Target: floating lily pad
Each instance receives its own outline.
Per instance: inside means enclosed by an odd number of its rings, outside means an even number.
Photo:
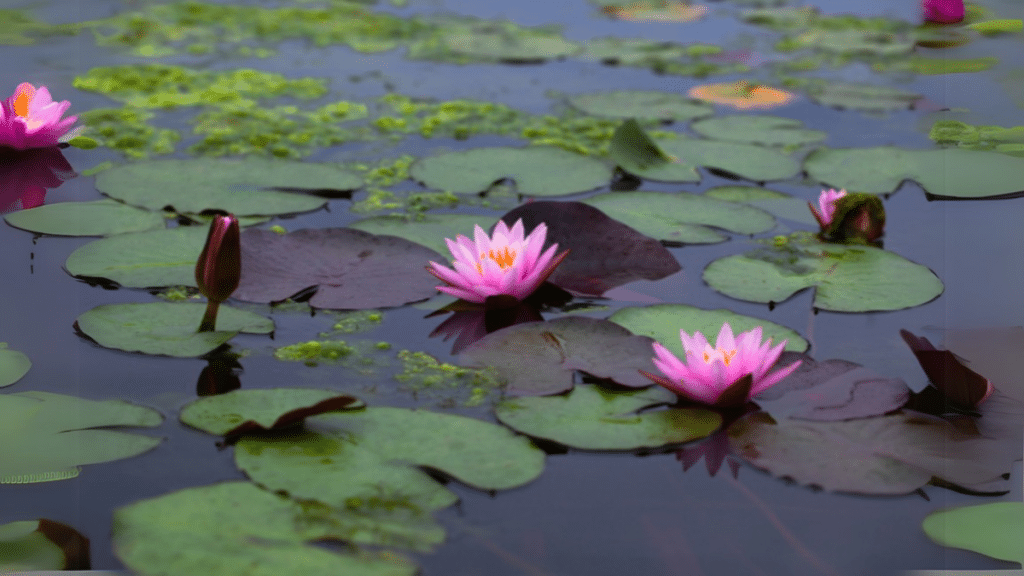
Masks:
[[[612,174],[611,169],[602,162],[558,148],[544,147],[515,148],[510,147],[495,147],[491,148],[478,148],[419,159],[409,169],[410,176],[430,187],[462,194],[478,193],[487,189],[495,182],[507,178],[514,180],[519,194],[531,196],[558,196],[587,191],[609,184]]]
[[[47,570],[51,571],[74,570],[87,570],[91,567],[89,560],[89,540],[72,528],[63,524],[46,519],[12,522],[0,526],[0,570],[18,572]]]
[[[645,2],[636,2],[625,4],[603,2],[602,12],[616,19],[633,22],[651,22],[678,23],[695,21],[703,17],[708,11],[708,7],[704,5],[697,5],[673,0],[667,1],[660,1]]]
[[[885,63],[879,62],[874,64],[872,68],[877,71],[905,71],[929,75],[977,72],[987,70],[999,63],[999,59],[993,56],[964,59],[942,58],[930,58],[918,56],[912,56],[908,58],[894,59]]]
[[[902,408],[910,398],[910,390],[901,379],[887,378],[849,361],[834,359],[817,362],[807,355],[784,352],[776,363],[780,365],[789,365],[798,360],[802,362],[795,371],[778,383],[759,394],[756,399],[758,406],[777,420],[789,418],[823,421],[843,420],[881,415]]]
[[[708,265],[703,274],[704,281],[715,290],[733,298],[756,302],[782,302],[804,288],[815,287],[814,307],[821,309],[842,312],[860,312],[903,309],[923,304],[937,297],[944,289],[943,284],[930,269],[879,248],[822,243],[815,240],[792,239],[782,245],[762,248],[745,254],[721,258]]]
[[[499,218],[492,216],[457,214],[425,214],[415,219],[409,219],[402,215],[388,215],[371,217],[352,223],[347,227],[375,234],[397,236],[430,248],[450,260],[450,252],[445,241],[446,238],[454,240],[459,234],[471,237],[475,225],[479,225],[486,230],[492,228]]]
[[[68,202],[46,205],[5,215],[5,220],[12,226],[35,233],[70,236],[102,236],[150,230],[164,227],[164,219],[160,214],[130,206],[108,199],[90,202]]]
[[[24,392],[16,394],[0,395],[0,465],[0,484],[18,484],[74,478],[79,472],[78,466],[127,458],[146,452],[159,444],[162,439],[100,428],[109,427],[153,427],[162,423],[162,416],[154,410],[117,400],[97,401],[44,392]]]
[[[1024,533],[1024,502],[996,502],[987,504],[961,507],[933,512],[922,521],[922,528],[929,538],[941,545],[969,550],[994,558],[1024,564],[1024,547],[1021,546],[1020,535]]]
[[[65,264],[66,271],[74,277],[102,278],[115,282],[122,286],[135,288],[173,286],[180,285],[195,287],[195,267],[208,233],[208,228],[201,226],[188,226],[169,229],[118,235],[89,242],[72,252]]]
[[[917,181],[929,194],[942,197],[965,198],[982,198],[1024,192],[1024,158],[1018,158],[992,151],[979,151],[954,148],[937,150],[909,150],[893,147],[837,149],[822,148],[814,151],[805,159],[804,168],[808,176],[834,188],[879,194],[891,193],[906,179]],[[871,170],[865,170],[864,166],[871,166]]]
[[[767,231],[775,226],[775,220],[771,215],[761,209],[684,192],[669,194],[650,192],[613,192],[590,197],[582,202],[599,209],[609,216],[647,235],[666,241],[689,243],[711,243],[724,241],[727,237],[709,228],[711,226],[742,234],[755,234]]]
[[[928,483],[933,476],[963,487],[989,482],[1010,470],[1013,457],[1006,454],[999,442],[978,436],[966,437],[947,421],[919,414],[907,413],[835,422],[818,422],[784,419],[777,423],[764,413],[755,413],[743,417],[729,427],[728,432],[734,452],[755,466],[778,476],[789,477],[801,484],[817,485],[827,490],[868,494],[907,494]]]
[[[541,395],[560,393],[573,388],[573,371],[579,370],[600,378],[607,378],[625,386],[646,387],[651,385],[651,381],[640,374],[639,370],[651,372],[656,370],[651,359],[651,338],[634,335],[621,326],[604,320],[582,317],[568,317],[546,322],[533,322],[516,325],[489,334],[467,347],[460,356],[460,364],[476,367],[495,367],[500,378],[508,382],[507,391],[514,394]],[[524,356],[530,359],[528,368],[522,364]]]
[[[667,153],[642,130],[635,120],[629,119],[622,123],[615,131],[609,144],[608,155],[622,170],[630,174],[641,175],[649,179],[678,182],[696,182],[701,179],[694,166]]]
[[[13,350],[8,350],[6,343],[0,342],[0,387],[8,386],[17,382],[26,374],[31,367],[32,363],[26,355],[20,352]]]
[[[657,143],[665,152],[673,156],[683,163],[722,170],[746,179],[757,181],[782,180],[796,175],[799,171],[799,164],[788,156],[774,149],[756,145],[679,137],[674,139],[657,139]],[[642,172],[639,176],[646,177]]]
[[[352,190],[363,186],[363,179],[334,165],[249,158],[240,160],[196,159],[192,160],[164,160],[139,162],[102,171],[97,175],[96,186],[103,193],[122,202],[151,210],[160,210],[169,206],[179,212],[201,212],[207,209],[221,209],[240,216],[290,214],[317,210],[327,203],[323,198],[277,190]]]
[[[609,217],[596,208],[579,202],[534,201],[520,206],[502,216],[502,220],[510,226],[521,218],[527,234],[542,222],[548,227],[547,242],[559,244],[559,250],[570,250],[569,254],[547,280],[564,289],[592,295],[599,295],[615,287],[640,279],[657,280],[679,271],[681,267],[672,254],[657,241]]]
[[[1020,32],[1024,29],[1024,22],[1020,19],[996,19],[968,24],[966,27],[974,30],[986,36]]]
[[[592,115],[616,118],[631,118],[670,121],[681,121],[713,115],[713,107],[709,104],[677,94],[666,92],[625,90],[577,95],[569,99],[569,103],[575,108]]]
[[[723,83],[695,86],[686,93],[690,97],[743,110],[756,109],[767,109],[787,105],[796,98],[795,94],[776,88],[747,81],[739,81],[735,82]]]
[[[581,50],[579,45],[563,38],[556,28],[550,27],[527,28],[505,21],[480,21],[447,17],[440,24],[434,33],[410,45],[408,56],[414,58],[460,62],[487,61],[523,64],[540,63],[546,60],[568,56]]]
[[[809,210],[806,200],[773,190],[760,187],[748,186],[720,186],[708,190],[704,193],[704,197],[746,204],[773,214],[777,217],[814,226],[819,225]]]
[[[242,276],[233,297],[245,301],[267,303],[282,301],[310,287],[317,287],[317,292],[308,300],[310,305],[319,308],[350,309],[366,309],[397,306],[435,296],[436,279],[423,271],[427,261],[444,259],[430,248],[393,236],[381,236],[346,228],[300,230],[281,235],[270,231],[251,229],[241,233],[242,263]]]
[[[77,327],[87,336],[102,346],[132,352],[182,357],[197,357],[215,349],[229,340],[239,332],[266,334],[274,330],[273,321],[258,314],[221,305],[218,312],[216,326],[217,332],[196,332],[206,308],[206,303],[153,302],[149,303],[115,304],[98,306],[80,315],[76,321]]]
[[[708,436],[721,425],[721,416],[716,412],[701,408],[669,408],[662,410],[641,410],[653,406],[673,403],[678,399],[671,392],[656,386],[646,390],[614,392],[595,385],[576,386],[569,394],[558,396],[517,398],[501,402],[495,409],[496,416],[502,423],[524,434],[556,442],[574,448],[589,450],[630,450],[656,447],[685,442]]]
[[[731,115],[700,120],[691,124],[691,128],[696,132],[708,138],[719,140],[777,146],[797,146],[823,141],[828,135],[822,131],[805,129],[802,122],[794,119],[772,116]]]
[[[183,423],[217,435],[232,436],[244,433],[281,429],[301,423],[305,418],[326,412],[362,408],[363,404],[354,397],[327,390],[287,388],[275,388],[228,392],[194,401],[182,408],[179,417]]]
[[[315,502],[298,502],[259,488],[248,482],[227,482],[204,487],[187,489],[131,504],[114,511],[113,542],[115,555],[133,572],[142,576],[192,576],[198,574],[217,574],[221,576],[278,576],[282,574],[356,574],[368,576],[412,576],[418,569],[410,560],[389,552],[339,551],[315,545],[320,540],[350,541],[361,527],[340,512]]]
[[[680,336],[680,330],[685,330],[689,335],[699,331],[711,340],[715,339],[725,321],[729,323],[734,335],[761,326],[763,339],[771,338],[775,343],[787,340],[785,351],[804,352],[809,346],[808,342],[793,330],[769,321],[742,315],[723,309],[705,310],[682,304],[657,304],[644,307],[626,307],[615,312],[608,320],[626,328],[634,334],[648,336],[658,341],[681,359],[686,358]],[[646,351],[649,356],[653,357],[653,349]]]
[[[881,111],[904,110],[909,108],[917,101],[924,97],[919,94],[890,87],[860,84],[824,82],[807,87],[807,92],[811,99],[823,105],[840,109],[848,109],[868,111]]]

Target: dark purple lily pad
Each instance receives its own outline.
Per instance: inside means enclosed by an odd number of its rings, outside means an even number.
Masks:
[[[496,368],[500,377],[508,382],[507,392],[519,395],[545,395],[561,393],[573,388],[573,370],[579,370],[600,378],[610,379],[621,385],[639,388],[650,386],[652,382],[638,371],[657,371],[651,359],[653,338],[633,335],[629,330],[609,321],[582,317],[567,317],[548,322],[530,322],[509,327],[485,336],[465,349],[460,356],[460,364],[479,367],[488,366]]]
[[[667,249],[657,240],[645,235],[622,223],[609,217],[597,208],[578,202],[535,201],[519,206],[501,217],[510,226],[522,218],[527,234],[542,222],[548,226],[547,243],[558,243],[560,251],[567,249],[571,252],[547,280],[564,289],[587,295],[600,295],[613,288],[639,279],[658,280],[680,271],[681,266]]]
[[[902,380],[884,377],[855,363],[839,359],[832,359],[819,362],[804,354],[784,352],[778,361],[776,366],[787,366],[798,360],[802,361],[801,365],[791,374],[778,383],[759,394],[755,400],[761,408],[777,419],[788,418],[823,421],[835,421],[881,415],[901,408],[910,398],[910,390]]]
[[[911,349],[933,386],[944,396],[954,403],[964,407],[973,407],[988,397],[992,390],[992,385],[985,377],[967,367],[950,351],[936,349],[927,338],[917,336],[906,330],[900,330],[901,336]]]
[[[436,294],[436,280],[423,270],[429,260],[444,261],[443,257],[431,249],[398,237],[372,234],[348,228],[300,230],[283,235],[263,230],[246,230],[241,234],[242,254],[242,273],[239,286],[232,296],[239,300],[264,303],[282,301],[308,288],[318,287],[308,302],[312,307],[338,309],[366,309],[398,306],[432,297]]]

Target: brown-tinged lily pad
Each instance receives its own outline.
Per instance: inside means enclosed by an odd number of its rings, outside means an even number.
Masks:
[[[600,378],[608,378],[624,386],[646,387],[651,385],[651,381],[640,374],[639,370],[656,371],[652,361],[652,339],[645,336],[635,336],[628,330],[610,321],[581,317],[567,317],[547,322],[530,322],[509,327],[485,336],[465,349],[459,358],[462,364],[477,367],[494,366],[501,378],[508,382],[507,392],[522,395],[544,395],[560,393],[573,388],[573,371],[579,370]]]
[[[564,289],[587,295],[600,295],[612,288],[640,279],[657,280],[678,272],[682,268],[672,254],[655,239],[647,236],[620,222],[609,217],[597,208],[578,202],[535,201],[519,206],[501,217],[509,226],[522,218],[527,234],[540,223],[548,225],[547,242],[557,242],[560,250],[569,249],[569,255],[547,280]]]
[[[264,303],[282,301],[309,288],[318,288],[308,302],[312,307],[339,309],[366,309],[397,306],[435,296],[436,280],[424,272],[424,267],[429,260],[442,261],[442,257],[431,249],[398,237],[382,236],[347,228],[300,230],[283,235],[263,230],[246,230],[241,234],[242,252],[242,277],[233,297],[240,300]]]
[[[358,399],[329,390],[315,389],[276,388],[229,392],[196,400],[183,407],[179,416],[183,423],[221,436],[235,436],[246,433],[281,429],[301,423],[308,417],[332,411],[357,409],[365,406]]]
[[[11,522],[0,526],[0,571],[7,574],[9,570],[19,571],[26,570],[87,570],[91,569],[89,539],[70,526],[42,518],[37,520]]]
[[[900,334],[912,351],[934,387],[949,400],[963,407],[973,407],[986,398],[993,390],[992,384],[983,376],[967,367],[950,351],[936,349],[927,338],[917,336],[906,330],[900,330]]]

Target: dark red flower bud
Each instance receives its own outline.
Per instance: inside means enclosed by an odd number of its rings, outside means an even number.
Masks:
[[[974,407],[986,399],[993,392],[994,388],[990,381],[963,365],[952,352],[945,350],[938,350],[926,338],[917,336],[906,330],[900,330],[900,334],[911,349],[933,386],[949,400],[956,404],[966,407]]]
[[[234,215],[216,215],[210,228],[206,243],[196,265],[196,281],[201,293],[211,301],[222,302],[232,294],[239,284],[241,268],[240,234],[238,220]]]

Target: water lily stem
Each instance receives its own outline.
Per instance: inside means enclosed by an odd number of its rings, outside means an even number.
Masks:
[[[215,327],[216,317],[220,302],[213,300],[208,300],[207,307],[197,332],[210,332],[215,331]]]

